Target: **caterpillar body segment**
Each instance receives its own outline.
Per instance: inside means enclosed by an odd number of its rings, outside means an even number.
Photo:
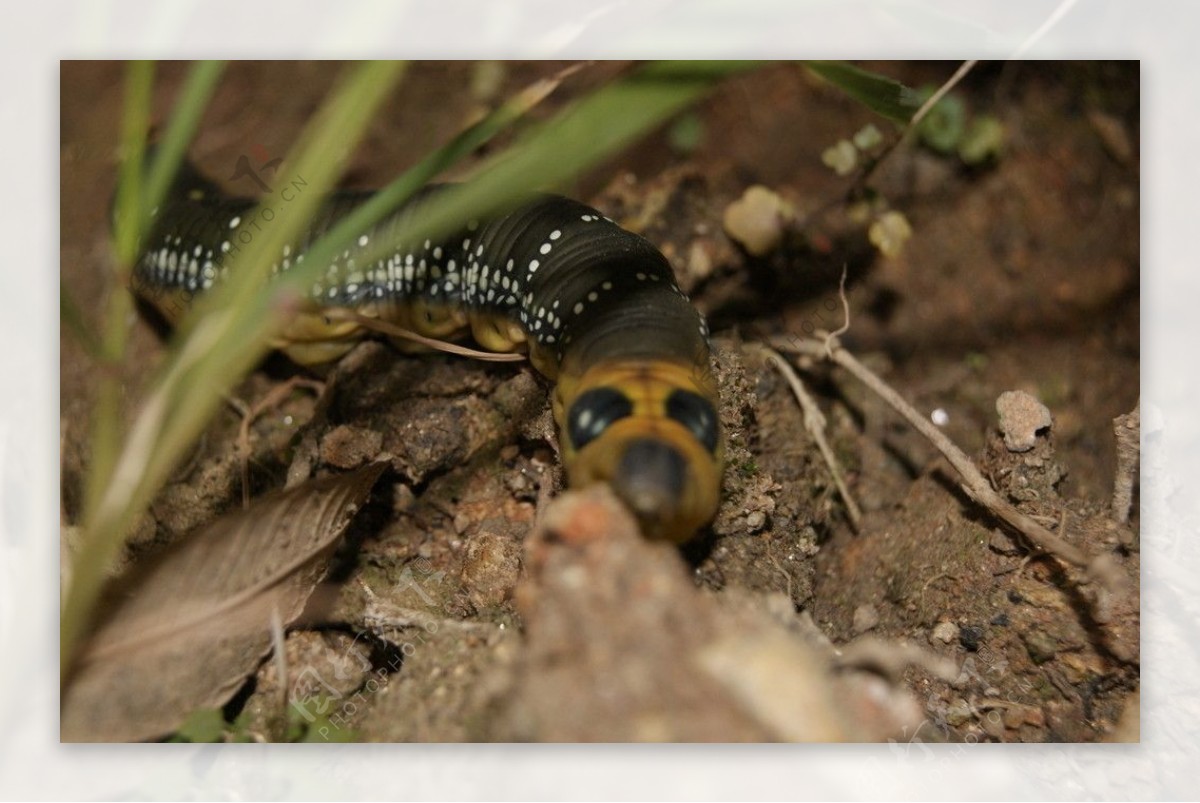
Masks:
[[[500,353],[527,350],[536,369],[556,383],[553,404],[569,484],[608,483],[637,515],[646,536],[680,542],[688,540],[713,517],[718,503],[723,454],[705,322],[676,284],[667,260],[648,241],[623,229],[588,206],[561,196],[534,195],[509,211],[481,221],[466,221],[461,230],[440,240],[403,243],[381,257],[371,242],[388,242],[420,205],[445,188],[432,185],[359,237],[309,286],[303,306],[273,344],[301,365],[335,361],[368,332],[363,323],[333,313],[343,309],[435,339],[456,339],[470,335],[482,348]],[[133,275],[133,290],[174,323],[194,299],[225,276],[230,258],[247,239],[255,201],[229,196],[189,167],[154,218],[154,226]],[[347,191],[330,197],[300,240],[285,246],[271,267],[272,276],[291,270],[329,227],[369,196]],[[394,340],[401,350],[414,350],[412,341]]]

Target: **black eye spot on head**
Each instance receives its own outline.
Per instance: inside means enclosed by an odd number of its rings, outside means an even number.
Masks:
[[[669,417],[685,426],[710,453],[716,450],[718,435],[716,411],[710,402],[698,394],[680,389],[675,389],[667,399],[666,408]]]
[[[570,408],[567,423],[568,436],[574,448],[580,449],[597,437],[615,421],[632,414],[632,403],[624,394],[617,390],[605,386],[589,390],[579,396]]]

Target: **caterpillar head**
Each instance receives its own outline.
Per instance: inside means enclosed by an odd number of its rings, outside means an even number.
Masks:
[[[714,516],[719,502],[723,451],[716,405],[716,393],[710,378],[699,374],[694,367],[665,361],[639,360],[596,364],[573,383],[561,376],[554,406],[569,484],[580,487],[597,482],[608,483],[637,517],[645,536],[680,543],[688,540]]]

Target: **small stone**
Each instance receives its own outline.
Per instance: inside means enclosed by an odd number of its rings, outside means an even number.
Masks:
[[[1003,532],[996,530],[992,532],[989,541],[989,548],[998,553],[1004,555],[1014,555],[1018,554],[1020,550],[1010,536]]]
[[[1006,709],[1003,714],[1003,721],[1006,728],[1015,730],[1025,723],[1026,717],[1026,711],[1023,707],[1017,706],[1011,706]]]
[[[844,139],[822,152],[822,162],[840,176],[848,175],[856,168],[858,161],[858,152],[853,143]]]
[[[1033,630],[1020,634],[1030,658],[1035,664],[1040,665],[1054,658],[1057,651],[1057,645],[1054,639],[1041,630]]]
[[[345,425],[341,425],[330,431],[320,441],[320,456],[323,463],[344,469],[354,468],[375,457],[381,449],[383,437],[381,432]]]
[[[759,184],[748,188],[740,199],[730,204],[724,212],[723,223],[726,233],[754,256],[764,256],[777,248],[782,241],[785,223],[794,217],[794,211],[779,195],[768,188]]]
[[[959,642],[965,649],[971,652],[977,651],[983,638],[984,634],[983,628],[976,626],[965,626],[959,629]]]
[[[961,725],[968,721],[972,715],[971,708],[965,700],[959,699],[950,704],[946,711],[945,716],[947,723],[956,727]]]
[[[905,244],[911,237],[913,232],[911,225],[903,214],[894,210],[889,210],[881,215],[868,229],[868,240],[886,257],[896,257],[902,252]]]
[[[760,530],[765,526],[766,520],[766,516],[763,511],[757,510],[748,514],[745,519],[747,528],[752,532],[756,532]]]
[[[461,575],[469,599],[477,609],[482,610],[499,606],[511,597],[519,576],[521,545],[517,540],[492,533],[481,532],[468,542]]]
[[[875,628],[878,625],[880,618],[878,610],[871,604],[857,606],[853,614],[853,628],[856,634],[860,635]]]
[[[1002,739],[1004,734],[1005,728],[1001,713],[997,710],[992,709],[981,716],[980,721],[981,726],[986,734],[992,738],[998,740]]]
[[[996,403],[1000,429],[1003,434],[1006,447],[1013,452],[1024,452],[1033,448],[1039,431],[1049,428],[1052,424],[1052,417],[1048,408],[1031,395],[1023,391],[1007,391],[999,396]]]
[[[959,628],[955,623],[947,621],[941,621],[932,630],[930,634],[930,642],[937,641],[945,644],[949,644],[957,639],[959,634]]]

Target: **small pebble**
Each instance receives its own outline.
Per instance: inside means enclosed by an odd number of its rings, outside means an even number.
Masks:
[[[723,214],[723,223],[726,233],[754,256],[764,256],[779,246],[783,238],[785,222],[790,221],[794,216],[793,210],[778,194],[760,184],[748,188],[741,198],[728,206]]]
[[[1006,447],[1013,452],[1024,452],[1032,449],[1036,443],[1037,433],[1052,426],[1052,417],[1048,408],[1031,395],[1023,391],[1007,391],[999,396],[996,402],[1000,430],[1003,434]]]
[[[965,649],[971,652],[977,651],[984,636],[984,632],[982,628],[977,626],[965,626],[960,628],[959,633],[959,642]]]
[[[320,455],[322,463],[345,469],[355,468],[373,458],[381,449],[383,436],[381,432],[363,428],[341,425],[328,432],[320,441]]]
[[[940,641],[941,643],[948,644],[956,640],[958,637],[959,628],[955,623],[947,621],[941,621],[932,630],[930,636],[930,641]]]
[[[878,625],[880,618],[878,610],[871,604],[857,606],[853,614],[853,628],[856,634],[862,634],[873,629]]]
[[[748,529],[752,532],[756,532],[762,529],[766,522],[766,515],[761,511],[753,511],[747,515],[745,520]]]
[[[1057,645],[1054,639],[1041,630],[1031,630],[1020,635],[1026,647],[1027,652],[1031,660],[1036,664],[1040,665],[1054,658],[1057,651]]]

